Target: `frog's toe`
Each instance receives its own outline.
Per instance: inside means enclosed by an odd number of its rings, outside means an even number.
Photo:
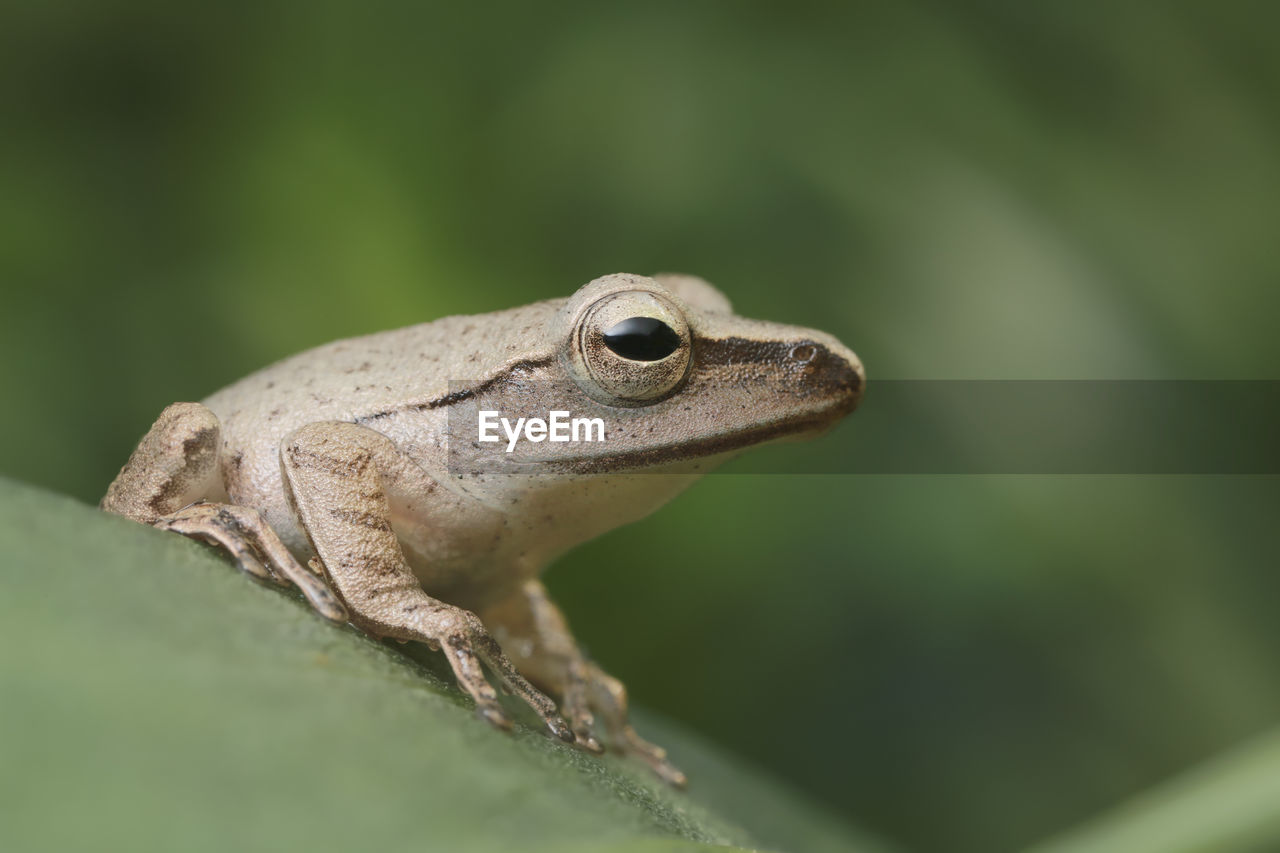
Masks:
[[[159,529],[177,533],[225,548],[241,571],[260,582],[280,586],[288,586],[288,581],[272,570],[268,563],[264,561],[231,519],[231,515],[226,508],[204,501],[198,501],[170,515],[156,520],[153,525]]]
[[[484,677],[480,666],[481,660],[497,676],[502,687],[530,706],[542,719],[553,735],[566,742],[574,742],[575,736],[570,726],[558,713],[555,703],[521,676],[475,615],[455,608],[447,617],[449,621],[441,625],[439,642],[445,649],[460,686],[474,698],[481,715],[498,725],[491,716],[497,708],[497,693]]]
[[[578,735],[575,741],[575,745],[595,755],[602,755],[605,751],[603,746],[593,735],[587,734],[585,735]]]
[[[266,563],[250,550],[246,549],[242,552],[233,552],[234,559],[240,571],[259,582],[270,586],[283,587],[291,586],[289,580],[276,572]]]
[[[574,734],[575,739],[573,744],[589,752],[598,755],[605,753],[604,747],[589,729],[575,729]]]
[[[557,738],[567,743],[576,743],[576,735],[565,720],[557,715],[553,715],[547,722],[548,727]]]
[[[668,784],[681,789],[687,786],[687,776],[667,760],[667,750],[640,737],[628,720],[628,706],[626,690],[623,684],[593,664],[589,664],[585,673],[587,694],[590,706],[603,722],[607,733],[609,749],[625,755],[633,755],[643,760],[658,777]]]
[[[658,777],[668,784],[681,789],[687,787],[687,776],[668,760],[666,750],[640,737],[630,725],[626,725],[620,730],[619,747],[621,752],[634,755],[643,760]]]
[[[553,735],[566,743],[574,743],[576,738],[573,728],[558,713],[555,703],[521,676],[504,656],[498,657],[485,654],[485,662],[497,673],[505,688],[532,708],[542,719]]]
[[[594,733],[595,719],[585,702],[579,701],[566,697],[561,705],[561,712],[568,720],[573,736],[574,745],[594,754],[603,754],[605,749]]]
[[[512,728],[512,723],[510,719],[496,703],[478,703],[476,707],[477,715],[495,727],[503,731],[510,731]]]
[[[336,624],[345,624],[349,618],[347,610],[338,598],[322,580],[309,574],[297,574],[293,579],[295,584],[314,609],[326,619]]]
[[[653,770],[663,781],[672,786],[682,790],[687,788],[688,782],[687,775],[677,768],[668,761],[663,760],[655,764],[650,765]]]

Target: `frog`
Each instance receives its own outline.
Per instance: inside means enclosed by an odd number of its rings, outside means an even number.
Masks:
[[[667,783],[682,788],[688,781],[661,747],[641,737],[631,723],[627,688],[583,651],[541,577],[570,548],[652,513],[718,465],[753,445],[822,435],[857,407],[867,380],[861,360],[833,336],[817,330],[738,316],[722,291],[696,275],[616,273],[593,279],[570,296],[491,313],[450,317],[322,345],[259,370],[200,401],[166,406],[100,500],[101,510],[223,548],[243,573],[266,584],[295,588],[321,617],[378,639],[421,643],[445,655],[458,685],[488,724],[510,731],[514,712],[526,704],[553,736],[589,752],[634,755]],[[477,423],[493,415],[569,412],[601,424],[591,441],[537,441],[529,429],[512,441],[487,442]],[[497,689],[515,697],[504,706]]]

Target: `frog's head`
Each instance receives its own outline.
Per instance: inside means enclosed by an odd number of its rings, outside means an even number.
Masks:
[[[515,314],[510,322],[537,341],[485,378],[456,389],[449,395],[450,470],[456,487],[509,514],[525,513],[532,534],[520,540],[519,562],[532,572],[572,545],[651,512],[726,457],[757,443],[816,435],[853,411],[863,393],[864,371],[856,355],[830,335],[809,329],[736,317],[726,297],[699,278],[671,275],[652,278],[618,273],[591,281],[558,307],[543,303],[543,322],[530,324],[527,314]],[[560,423],[561,439],[556,439],[555,416],[567,416],[575,425]],[[536,435],[527,424],[539,418]]]
[[[865,374],[859,358],[831,335],[810,329],[738,317],[723,294],[701,279],[682,275],[642,276],[616,273],[587,283],[561,307],[555,331],[561,367],[586,398],[575,404],[606,420],[608,440],[598,445],[573,448],[580,460],[597,459],[606,470],[640,469],[704,457],[718,457],[764,441],[811,436],[832,426],[855,408],[864,392]]]

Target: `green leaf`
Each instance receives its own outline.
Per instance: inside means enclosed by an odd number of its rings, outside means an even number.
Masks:
[[[1034,848],[1034,853],[1210,853],[1273,850],[1280,848],[1280,728],[1229,751],[1225,752],[1066,834]]]
[[[0,548],[5,566],[0,616],[8,640],[0,648],[0,843],[5,850],[393,850],[489,851],[518,849],[647,853],[757,847],[811,851],[882,850],[787,790],[667,723],[642,716],[640,723],[692,776],[690,793],[668,790],[632,761],[589,756],[522,725],[509,737],[480,722],[455,687],[396,648],[322,622],[296,597],[254,584],[209,547],[105,514],[68,499],[0,479]]]

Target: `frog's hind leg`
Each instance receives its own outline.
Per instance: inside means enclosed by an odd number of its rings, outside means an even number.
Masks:
[[[301,566],[255,509],[204,500],[225,493],[219,474],[220,424],[213,412],[199,403],[176,403],[166,407],[109,488],[100,505],[103,510],[224,547],[244,572],[262,581],[280,584],[294,583],[322,616],[339,623],[347,621],[346,610],[318,576]]]
[[[669,762],[665,749],[642,738],[630,723],[628,702],[626,689],[622,682],[607,673],[595,664],[588,662],[586,673],[586,681],[589,703],[608,730],[610,742],[615,750],[640,757],[655,774],[674,787],[683,788],[688,784],[684,773]]]

